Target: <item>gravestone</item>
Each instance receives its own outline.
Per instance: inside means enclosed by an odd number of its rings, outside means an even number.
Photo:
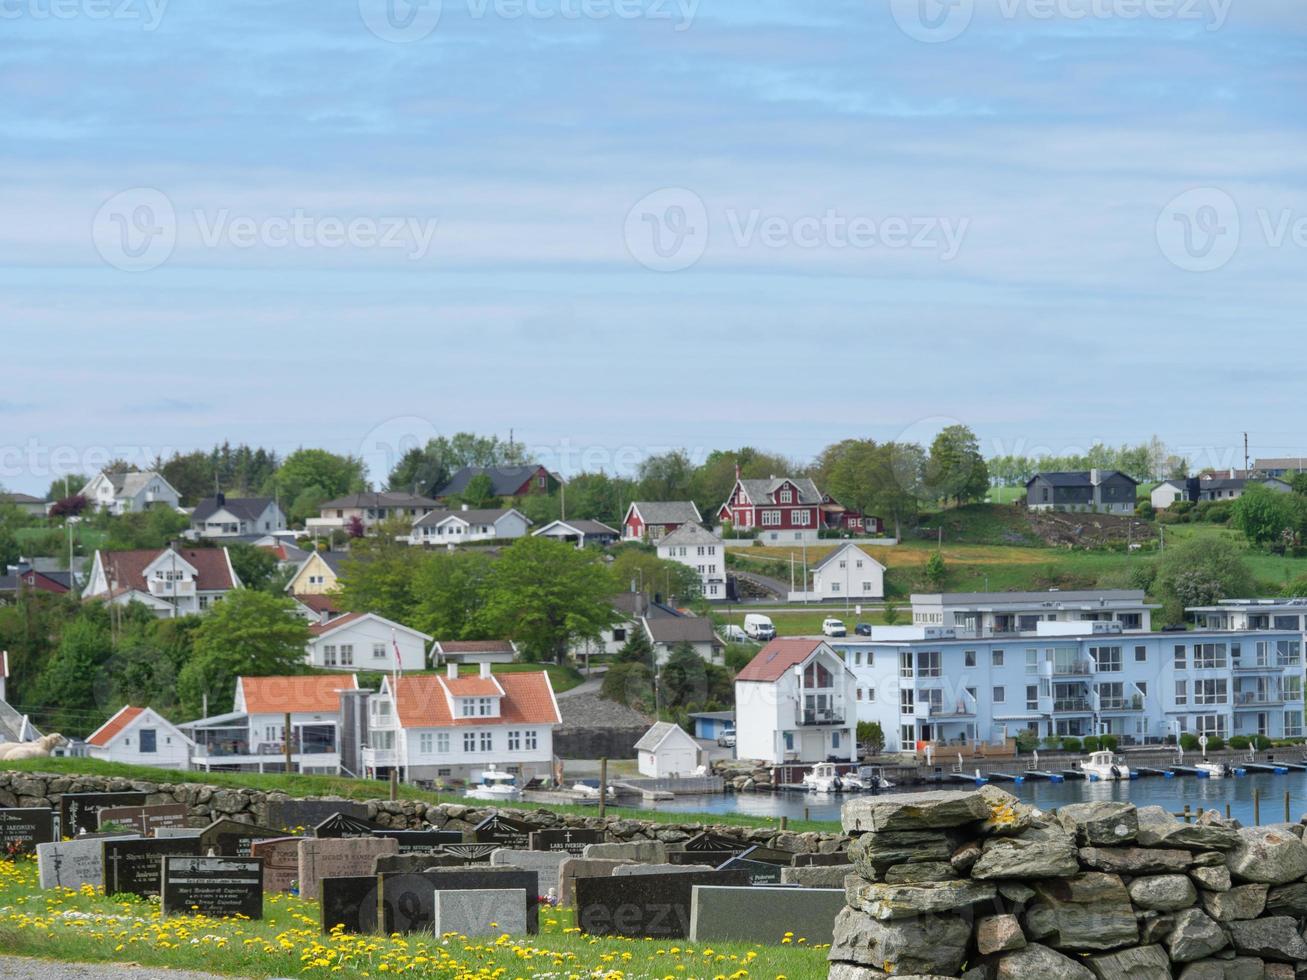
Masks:
[[[570,856],[564,851],[551,851],[498,849],[491,856],[490,861],[491,867],[513,867],[537,872],[539,876],[539,889],[542,894],[547,894],[552,889],[556,895],[559,885],[559,865]]]
[[[734,856],[744,859],[774,864],[783,867],[789,867],[793,865],[794,852],[770,848],[762,845],[754,845]]]
[[[767,862],[750,860],[744,857],[737,857],[729,860],[720,865],[717,870],[724,871],[745,871],[749,876],[751,885],[777,885],[781,883],[781,877],[783,868],[779,865]]]
[[[621,859],[649,863],[667,863],[668,845],[656,840],[635,840],[623,842],[611,842],[588,845],[584,848],[582,856],[587,858],[610,859]]]
[[[37,845],[55,841],[54,814],[52,808],[0,808],[0,858],[10,858],[34,853]]]
[[[527,932],[526,892],[520,889],[478,890],[451,889],[435,891],[433,909],[434,934],[438,938],[447,934],[456,934],[470,938],[506,935],[519,936]]]
[[[162,859],[161,905],[165,915],[182,914],[197,914],[218,917],[241,916],[251,919],[261,919],[263,915],[263,861],[257,858],[207,857],[183,857],[167,856]]]
[[[757,887],[743,888],[712,886],[695,886],[692,893],[690,940],[697,942],[736,942],[779,946],[787,933],[792,933],[793,942],[804,939],[807,945],[831,944],[835,919],[846,904],[844,889],[804,889]]]
[[[476,868],[472,869],[439,869],[413,874],[380,874],[380,909],[382,932],[387,935],[395,933],[430,933],[433,928],[434,892],[438,890],[488,890],[520,889],[525,892],[527,909],[527,934],[538,933],[539,880],[536,872],[511,869]]]
[[[531,832],[536,829],[534,825],[495,813],[474,827],[474,842],[491,843],[501,847],[517,849],[529,849]]]
[[[645,864],[641,863],[629,863],[615,869],[612,874],[616,877],[685,873],[692,873],[718,870],[710,865]]]
[[[155,832],[154,836],[157,838],[199,838],[203,832],[203,828],[177,827],[160,827]]]
[[[562,851],[575,856],[580,856],[587,845],[605,843],[606,834],[600,830],[565,828],[544,830],[532,832],[530,836],[530,846],[532,850],[543,851]]]
[[[164,805],[135,807],[105,807],[97,813],[98,826],[102,827],[111,823],[123,825],[132,828],[145,837],[157,836],[158,829],[167,828],[184,828],[190,808],[183,804]]]
[[[299,841],[298,874],[300,897],[309,900],[317,899],[320,880],[329,877],[355,877],[372,875],[376,856],[397,853],[397,843],[390,839],[368,838],[326,839],[306,838]]]
[[[375,876],[343,876],[323,878],[320,883],[320,900],[322,932],[329,933],[338,926],[343,926],[346,933],[360,935],[377,934],[378,880]]]
[[[672,851],[667,854],[667,863],[675,865],[687,865],[700,866],[705,865],[715,868],[737,856],[735,852],[729,851]]]
[[[335,813],[315,826],[313,832],[314,837],[326,839],[336,839],[372,836],[376,827],[367,820],[341,813]]]
[[[275,836],[287,836],[286,830],[301,833],[310,829],[337,813],[365,820],[369,817],[366,804],[343,800],[269,799],[265,805],[264,825],[281,828]]]
[[[85,885],[99,887],[104,885],[103,844],[105,840],[135,839],[131,834],[104,837],[84,838],[67,842],[53,842],[36,845],[39,881],[42,889],[59,887],[76,890]]]
[[[263,887],[266,892],[289,892],[298,879],[299,869],[298,844],[304,838],[292,837],[282,837],[255,841],[251,846],[251,856],[263,860]]]
[[[397,840],[400,854],[430,852],[449,844],[462,844],[464,835],[459,831],[429,830],[401,830],[379,829],[372,832],[374,836],[391,838]]]
[[[100,842],[103,852],[105,895],[132,894],[142,897],[160,895],[162,858],[171,856],[186,857],[199,857],[201,852],[198,839],[191,838],[151,839],[146,837],[118,840],[104,840]]]
[[[60,831],[63,836],[75,837],[84,832],[94,832],[98,830],[98,810],[108,807],[147,806],[147,793],[134,792],[63,794],[60,799]]]
[[[825,854],[817,853],[795,854],[792,862],[794,867],[825,867],[846,866],[852,864],[848,852],[838,851],[833,853]]]
[[[558,896],[560,904],[571,908],[575,903],[575,880],[584,877],[604,877],[611,876],[616,868],[630,863],[624,860],[615,860],[567,857],[559,866],[559,885]]]
[[[442,851],[447,854],[459,856],[470,862],[477,862],[488,861],[491,854],[501,846],[493,843],[473,843],[448,844],[442,845]]]
[[[263,827],[231,819],[219,819],[204,828],[198,838],[202,854],[207,854],[212,850],[216,856],[239,857],[249,857],[252,853],[252,845],[256,840],[275,839],[286,836],[280,832],[268,827]]]
[[[439,853],[399,853],[401,854],[379,856],[375,859],[374,870],[375,874],[390,873],[417,873],[433,868],[465,868],[469,866],[466,860],[458,856]]]
[[[592,877],[576,879],[577,910],[576,925],[584,934],[663,939],[688,938],[691,922],[692,893],[695,885],[749,886],[748,873],[740,871],[710,871],[704,872],[618,877]]]
[[[739,853],[749,849],[752,845],[746,841],[707,832],[703,832],[690,838],[682,844],[682,849],[689,851],[707,851]]]

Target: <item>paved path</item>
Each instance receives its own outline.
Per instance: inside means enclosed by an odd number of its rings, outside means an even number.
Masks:
[[[174,971],[159,967],[146,967],[134,964],[79,964],[6,956],[0,956],[0,980],[232,980],[232,978],[188,971]]]
[[[593,675],[588,676],[584,682],[568,690],[556,693],[556,698],[562,700],[577,696],[598,694],[601,689],[606,668],[601,669],[597,668]]]

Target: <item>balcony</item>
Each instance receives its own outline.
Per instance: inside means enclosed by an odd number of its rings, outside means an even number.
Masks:
[[[1099,710],[1103,712],[1131,712],[1144,710],[1144,696],[1134,695],[1129,697],[1100,697],[1099,704]]]
[[[397,764],[397,752],[393,749],[362,748],[362,763],[365,768],[392,767]]]
[[[167,597],[193,597],[196,593],[196,588],[194,580],[180,580],[174,581],[155,579],[150,579],[148,585],[150,594],[154,596]]]
[[[1257,707],[1263,706],[1282,705],[1285,701],[1284,697],[1279,691],[1270,690],[1268,691],[1236,691],[1234,695],[1234,704],[1236,708]]]
[[[1277,673],[1285,669],[1286,665],[1273,663],[1269,661],[1237,660],[1233,662],[1233,670],[1242,673]]]
[[[975,718],[977,713],[974,706],[964,702],[952,705],[932,704],[927,705],[927,713],[929,718],[934,719],[963,718]]]
[[[1085,698],[1062,698],[1053,700],[1053,713],[1090,713],[1092,710],[1089,700]]]
[[[1053,676],[1089,676],[1092,672],[1092,666],[1090,662],[1086,661],[1079,661],[1068,663],[1053,663],[1051,666],[1051,672]]]
[[[844,712],[842,708],[830,708],[832,709],[796,710],[796,725],[809,727],[826,726],[844,726]]]

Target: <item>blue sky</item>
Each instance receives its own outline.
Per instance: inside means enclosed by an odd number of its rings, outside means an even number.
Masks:
[[[466,429],[514,435],[559,469],[625,469],[646,452],[753,444],[802,459],[844,436],[924,439],[953,419],[973,426],[988,453],[1069,449],[1159,437],[1208,465],[1235,462],[1248,429],[1254,454],[1307,453],[1298,396],[1307,229],[1305,110],[1307,7],[1294,0],[450,0],[321,1],[3,0],[0,12],[0,314],[6,353],[0,400],[0,484],[41,491],[61,468],[82,468],[106,454],[139,458],[231,439],[289,451],[302,444],[366,454],[376,470],[412,440]]]

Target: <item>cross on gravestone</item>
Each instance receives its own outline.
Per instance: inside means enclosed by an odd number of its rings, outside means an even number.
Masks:
[[[591,844],[604,843],[606,836],[604,831],[570,828],[535,831],[531,835],[531,849],[545,851],[563,851],[577,856],[581,855],[585,847]]]
[[[159,828],[180,828],[185,826],[186,819],[189,814],[189,807],[183,804],[134,807],[106,807],[99,810],[96,816],[99,827],[114,823],[132,827],[143,836],[154,836]]]
[[[134,792],[63,794],[60,798],[60,831],[65,836],[76,837],[83,832],[93,832],[98,830],[98,811],[106,807],[147,806],[147,793]]]
[[[528,849],[530,844],[530,834],[537,828],[532,824],[506,817],[496,812],[474,827],[474,841],[482,843],[495,843],[502,847],[517,849]]]
[[[56,841],[38,844],[36,848],[40,888],[62,887],[76,890],[87,884],[97,887],[104,885],[103,844],[105,840],[134,839],[133,835],[110,835],[91,839],[82,838],[72,841]]]
[[[106,895],[119,894],[133,894],[143,897],[159,895],[161,883],[162,858],[171,856],[184,857],[199,857],[201,853],[199,841],[193,838],[130,838],[105,840],[101,843]]]
[[[0,858],[12,858],[34,852],[37,844],[54,842],[54,814],[51,808],[2,808],[0,812]]]
[[[377,828],[370,822],[345,814],[337,813],[332,815],[314,827],[313,836],[322,839],[339,839],[355,837],[371,837]]]

